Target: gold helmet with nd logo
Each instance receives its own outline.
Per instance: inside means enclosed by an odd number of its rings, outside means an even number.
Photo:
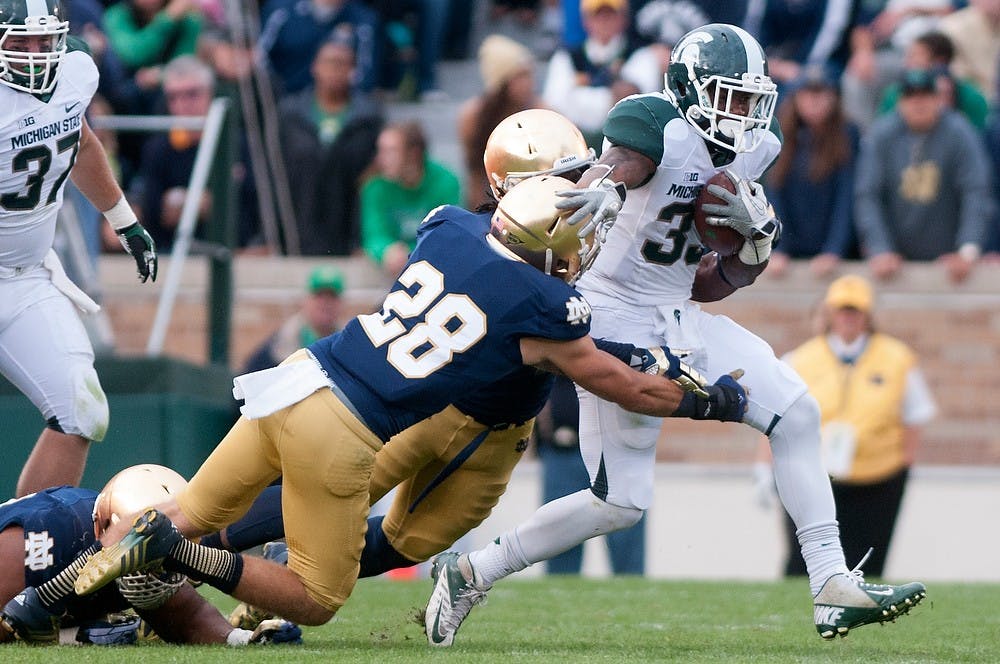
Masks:
[[[122,519],[170,499],[187,486],[186,480],[172,469],[157,464],[142,464],[124,469],[111,478],[96,498],[93,515],[95,535],[99,538],[107,528]],[[159,569],[125,575],[116,580],[122,596],[135,608],[151,610],[163,605],[186,581],[185,575],[169,573]]]
[[[561,175],[575,182],[579,175],[573,176],[571,171],[581,172],[597,160],[594,151],[588,147],[579,129],[570,121],[559,113],[545,109],[530,109],[510,115],[500,122],[490,135],[484,154],[484,166],[493,195],[498,200],[515,184],[527,178],[539,175]]]
[[[548,274],[562,279],[572,285],[591,265],[599,252],[602,239],[593,232],[582,238],[578,236],[578,229],[586,224],[586,219],[578,226],[571,226],[565,222],[572,212],[556,207],[558,192],[574,189],[573,183],[565,178],[549,175],[531,177],[517,184],[499,201],[492,220],[492,235],[507,249],[529,264]]]

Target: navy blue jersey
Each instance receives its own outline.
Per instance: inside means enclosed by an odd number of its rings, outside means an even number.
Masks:
[[[24,570],[26,586],[37,586],[49,580],[62,570],[95,541],[92,513],[97,494],[94,490],[65,486],[48,489],[0,504],[0,531],[12,526],[19,526],[23,529],[25,544]],[[89,618],[128,607],[114,583],[91,595],[77,598],[70,603],[69,613],[80,619]]]
[[[557,340],[575,340],[590,333],[590,307],[578,292],[565,283],[507,255],[489,235],[490,213],[474,214],[450,205],[438,209],[422,226],[409,261],[388,294],[380,312],[357,317],[343,331],[320,340],[308,347],[327,373],[362,416],[367,426],[383,441],[459,399],[523,369],[520,351],[520,338],[535,337]]]
[[[472,417],[478,422],[491,426],[503,423],[520,424],[536,416],[544,406],[547,401],[555,379],[553,374],[525,366],[524,368],[481,389],[455,399],[452,405],[463,413]]]

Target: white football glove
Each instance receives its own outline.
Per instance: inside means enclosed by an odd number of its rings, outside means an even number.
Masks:
[[[756,182],[744,179],[734,172],[727,169],[726,174],[736,186],[736,193],[732,193],[717,185],[708,185],[708,192],[723,200],[726,204],[717,204],[707,203],[702,206],[709,224],[732,228],[745,237],[747,241],[739,252],[739,257],[742,262],[749,265],[760,264],[769,258],[772,244],[780,231],[780,224],[764,192],[763,186]]]
[[[579,224],[589,216],[589,221],[578,229],[577,234],[580,238],[586,237],[599,228],[605,235],[617,217],[625,197],[625,186],[606,179],[594,181],[588,188],[564,190],[556,193],[565,200],[556,203],[556,208],[564,210],[574,210],[571,216],[566,219],[566,223],[571,226]]]

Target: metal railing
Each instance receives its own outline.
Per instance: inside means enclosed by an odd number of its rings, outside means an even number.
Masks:
[[[152,132],[185,129],[202,132],[180,216],[170,257],[169,267],[162,276],[163,287],[145,351],[147,356],[161,355],[179,290],[185,262],[192,248],[193,237],[198,220],[199,205],[207,186],[225,125],[229,102],[226,98],[220,97],[213,100],[205,117],[191,116],[105,116],[92,118],[91,124],[94,128],[118,131]],[[204,248],[213,261],[224,263],[227,271],[230,266],[230,251],[226,243],[207,243],[198,241],[199,248]],[[213,361],[226,360],[224,351],[221,358],[212,352]],[[227,322],[221,325],[228,336],[228,313]],[[228,349],[228,339],[224,343]]]

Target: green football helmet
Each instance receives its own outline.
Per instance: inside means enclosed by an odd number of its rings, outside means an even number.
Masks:
[[[777,98],[777,87],[769,77],[765,54],[759,43],[746,31],[736,26],[725,24],[709,24],[689,32],[680,39],[673,50],[665,79],[666,94],[670,96],[686,120],[707,141],[736,153],[751,151],[761,143],[772,119]]]
[[[59,64],[66,51],[66,41],[69,25],[59,0],[0,0],[0,83],[17,90],[37,94],[45,94],[51,92],[57,81]]]

